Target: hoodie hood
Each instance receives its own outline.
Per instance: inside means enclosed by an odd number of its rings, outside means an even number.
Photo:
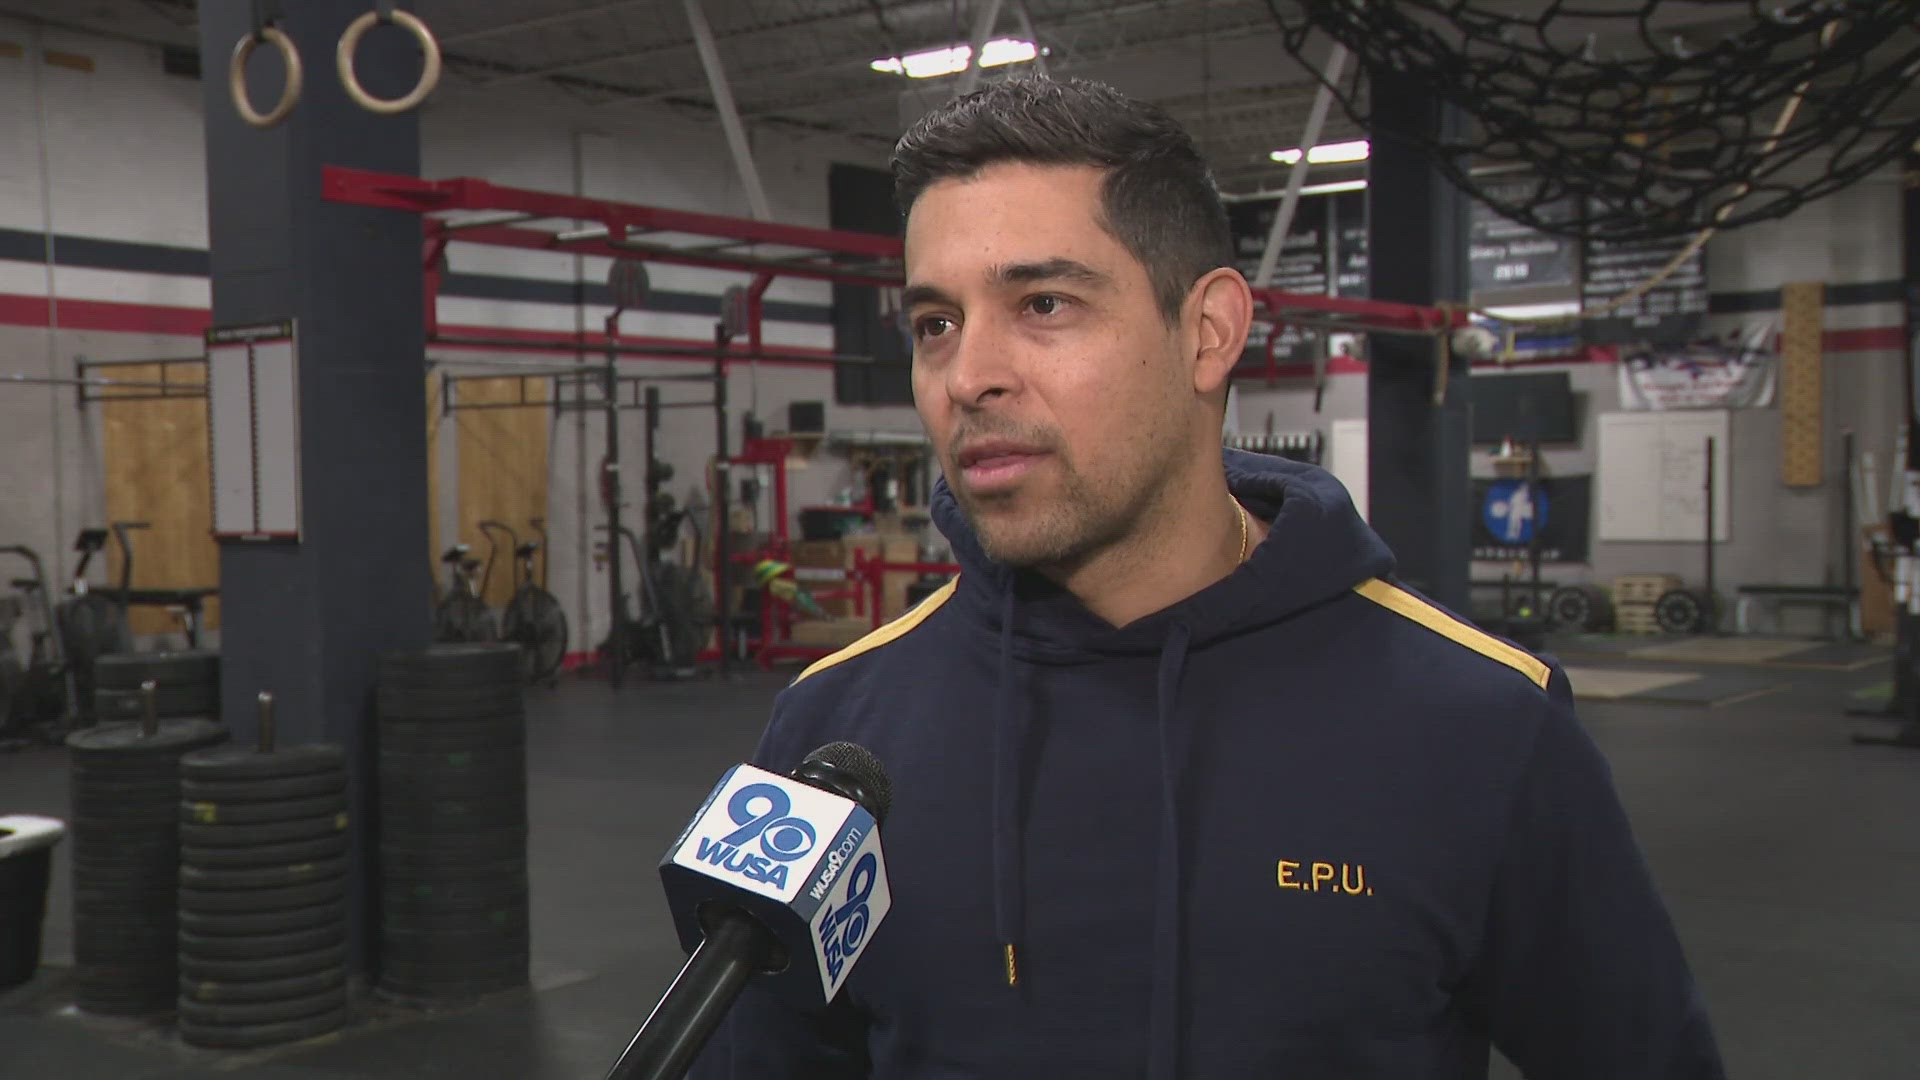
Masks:
[[[1366,579],[1390,575],[1394,563],[1390,552],[1356,512],[1344,487],[1320,467],[1228,448],[1222,452],[1229,491],[1239,503],[1269,526],[1270,533],[1231,575],[1180,602],[1119,629],[1111,627],[1080,604],[1069,592],[1037,575],[989,560],[943,477],[934,485],[932,511],[935,524],[949,541],[962,571],[955,601],[998,632],[1010,589],[1017,609],[1013,649],[1023,660],[1036,661],[1158,653],[1172,625],[1185,626],[1193,648],[1202,648],[1221,637],[1267,625],[1346,592]]]
[[[998,671],[993,722],[992,843],[993,909],[1009,989],[1020,987],[1018,950],[1025,924],[1024,859],[1027,799],[1022,779],[1030,775],[1032,704],[1024,683],[1030,669],[1132,657],[1157,657],[1154,702],[1159,754],[1160,823],[1153,844],[1156,853],[1152,981],[1146,1071],[1149,1080],[1172,1080],[1179,1074],[1186,837],[1182,828],[1186,765],[1193,727],[1179,693],[1190,653],[1231,635],[1277,622],[1390,572],[1393,560],[1382,542],[1357,515],[1344,488],[1325,471],[1310,465],[1230,449],[1223,451],[1228,490],[1240,505],[1269,524],[1269,534],[1228,577],[1159,612],[1115,629],[1089,611],[1072,594],[1042,577],[989,560],[943,478],[934,489],[935,522],[951,542],[962,570],[953,600],[961,613],[998,639]]]

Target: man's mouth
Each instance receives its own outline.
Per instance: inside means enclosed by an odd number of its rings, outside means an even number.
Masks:
[[[1047,451],[1038,446],[1007,440],[988,439],[970,444],[959,452],[958,461],[965,485],[973,494],[995,494],[1011,489],[1047,455]]]

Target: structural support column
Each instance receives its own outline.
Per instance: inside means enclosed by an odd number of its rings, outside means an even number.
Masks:
[[[968,63],[956,90],[956,96],[962,96],[977,89],[981,76],[984,47],[991,36],[1002,6],[1002,0],[980,0],[969,39],[970,49]]]
[[[752,216],[757,220],[771,221],[771,210],[709,25],[700,0],[684,0],[684,6],[729,149],[744,186]]]
[[[1471,546],[1470,421],[1466,360],[1453,357],[1443,399],[1436,405],[1437,349],[1428,338],[1381,334],[1371,338],[1368,383],[1370,521],[1396,555],[1400,579],[1457,612],[1467,610]],[[1463,117],[1409,79],[1391,71],[1371,70],[1372,116],[1368,232],[1372,298],[1425,305],[1466,300],[1468,199],[1433,166],[1413,139],[1434,139],[1463,122]]]
[[[308,0],[278,5],[305,67],[305,94],[283,123],[262,131],[239,119],[228,91],[226,58],[253,28],[249,0],[202,0],[199,6],[208,183],[213,323],[217,325],[294,319],[297,339],[298,480],[302,533],[298,542],[227,543],[221,548],[222,696],[237,744],[256,737],[252,703],[260,690],[274,693],[281,746],[327,741],[346,747],[352,781],[354,846],[349,882],[349,915],[356,966],[365,966],[374,889],[371,867],[372,694],[377,656],[390,649],[424,646],[429,639],[432,580],[428,551],[421,231],[418,215],[322,201],[321,167],[331,164],[417,176],[420,146],[416,115],[378,116],[351,103],[335,73],[334,49],[349,21],[371,10],[370,0]],[[374,27],[360,46],[356,68],[370,93],[396,98],[413,85],[421,63],[410,37],[394,27]],[[278,99],[282,69],[276,49],[261,48],[254,53],[248,80],[262,108]]]
[[[1050,79],[1051,75],[1042,43],[1037,33],[1025,0],[1014,0],[1014,11],[1020,31],[1025,39],[1033,44],[1035,51],[1033,70],[1040,78]],[[970,65],[977,67],[977,62],[970,57]]]
[[[1332,88],[1341,78],[1350,52],[1344,43],[1335,41],[1332,46],[1306,122],[1298,143],[1299,157],[1291,166],[1288,183],[1274,218],[1253,282],[1256,288],[1270,287],[1278,258],[1296,212],[1301,191],[1311,166],[1310,153],[1318,143],[1333,96]]]

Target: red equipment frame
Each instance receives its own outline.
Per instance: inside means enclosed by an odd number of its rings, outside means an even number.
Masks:
[[[857,232],[792,225],[517,188],[467,176],[436,180],[329,165],[322,167],[322,196],[329,201],[421,213],[423,222],[428,340],[438,338],[437,301],[446,247],[454,241],[738,271],[755,277],[748,295],[748,350],[761,351],[760,298],[774,277],[787,276],[890,288],[904,284],[903,245],[901,239]],[[1382,300],[1331,297],[1260,288],[1254,293],[1260,314],[1277,322],[1361,332],[1433,334],[1468,324],[1464,307],[1415,305]],[[532,222],[569,223],[580,219],[598,223],[592,228],[554,230],[528,227]],[[689,244],[666,243],[668,237],[692,237],[714,242]],[[492,212],[462,219],[435,216],[457,212]],[[529,341],[524,348],[558,347],[572,351],[578,343],[554,346]],[[692,342],[702,358],[713,355],[707,344]]]
[[[322,197],[338,203],[415,212],[422,217],[427,342],[531,350],[612,347],[635,356],[676,356],[718,360],[723,371],[728,358],[822,361],[833,357],[800,349],[777,353],[762,346],[762,297],[775,277],[785,276],[888,288],[904,285],[903,241],[872,234],[767,222],[517,188],[467,176],[437,180],[328,165],[321,169]],[[611,318],[601,339],[479,341],[441,335],[437,308],[447,246],[454,241],[734,271],[753,277],[746,291],[746,350],[703,342],[621,339]],[[1434,335],[1468,324],[1466,309],[1449,305],[1429,307],[1379,300],[1329,297],[1262,288],[1254,291],[1258,315],[1274,322],[1350,331]],[[752,439],[731,464],[774,466],[775,521],[770,543],[758,551],[732,556],[745,564],[789,555],[785,463],[792,440]],[[870,592],[873,625],[880,626],[884,575],[888,572],[958,572],[954,564],[869,561],[859,552],[848,589],[818,595],[824,598],[850,598],[863,613]],[[781,657],[815,658],[834,651],[775,639],[775,626],[790,634],[792,613],[787,604],[763,596],[759,658],[763,666]],[[1263,375],[1270,379],[1280,374],[1270,350]],[[559,229],[529,227],[538,222],[566,226]],[[597,224],[581,230],[571,223],[585,220]],[[473,213],[458,220],[439,215]],[[725,587],[716,566],[716,588]]]
[[[748,297],[748,349],[761,352],[761,296],[774,277],[784,276],[895,288],[903,282],[902,241],[895,237],[776,223],[516,188],[469,177],[435,180],[328,165],[322,167],[322,196],[329,201],[420,213],[423,225],[426,324],[429,342],[439,339],[437,304],[446,248],[453,241],[737,271],[756,277]],[[529,341],[522,347],[575,349],[577,342],[558,345]],[[437,215],[474,211],[493,212],[454,220]],[[529,227],[535,221],[566,226],[559,230]],[[597,223],[593,228],[573,228],[579,219]],[[691,237],[696,243],[671,243],[670,239]],[[711,348],[700,344],[701,356],[711,356]]]

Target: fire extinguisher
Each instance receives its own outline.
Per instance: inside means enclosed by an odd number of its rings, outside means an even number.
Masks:
[[[599,471],[600,496],[603,509],[613,510],[620,501],[619,463],[603,457]]]

